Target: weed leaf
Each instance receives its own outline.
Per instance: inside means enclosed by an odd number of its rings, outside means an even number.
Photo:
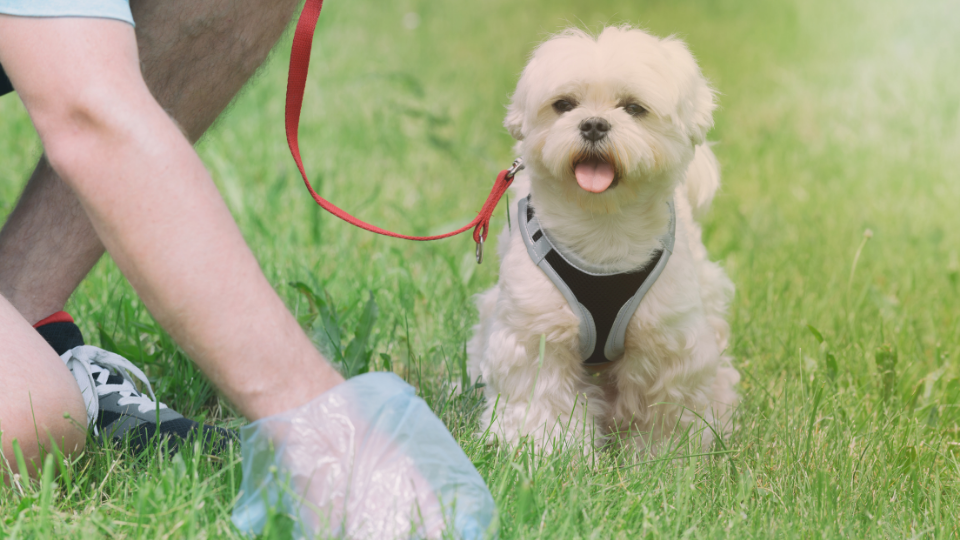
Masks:
[[[829,379],[834,381],[838,373],[838,366],[837,361],[834,355],[830,352],[826,352],[825,355],[826,372]]]
[[[348,378],[357,375],[368,372],[370,360],[372,355],[372,335],[375,321],[378,315],[378,308],[373,293],[371,292],[357,327],[354,338],[348,346],[344,354],[344,376]]]
[[[299,292],[308,300],[310,312],[315,315],[318,311],[318,306],[323,302],[306,283],[300,282],[290,282],[289,285]]]
[[[818,341],[821,344],[825,341],[820,331],[811,325],[808,324],[807,327],[811,333]]]
[[[324,296],[313,295],[319,318],[315,321],[312,333],[313,340],[320,350],[322,354],[332,362],[340,364],[344,363],[344,356],[342,350],[339,322],[336,315],[336,311],[333,307],[328,294],[324,292]]]

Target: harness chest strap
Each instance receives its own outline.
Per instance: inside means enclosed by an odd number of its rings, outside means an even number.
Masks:
[[[519,200],[517,221],[528,253],[534,262],[558,288],[580,321],[580,356],[587,367],[600,367],[623,356],[626,327],[643,298],[655,282],[667,264],[675,243],[676,219],[674,204],[672,197],[667,203],[670,215],[668,230],[660,239],[663,249],[658,249],[646,265],[630,272],[618,273],[597,273],[582,269],[571,262],[553,243],[537,218],[528,196]]]

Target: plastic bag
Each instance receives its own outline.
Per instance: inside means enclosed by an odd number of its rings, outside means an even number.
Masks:
[[[254,422],[241,429],[243,473],[240,497],[233,511],[233,522],[243,532],[261,533],[272,506],[296,519],[295,537],[315,538],[388,539],[453,537],[471,540],[496,537],[488,532],[495,508],[492,497],[478,472],[443,424],[409,385],[393,373],[370,373],[350,379],[299,408]]]

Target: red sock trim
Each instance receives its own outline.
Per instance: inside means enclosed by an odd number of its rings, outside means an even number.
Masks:
[[[67,322],[74,323],[74,319],[72,318],[70,314],[64,311],[60,311],[45,318],[33,325],[35,329],[48,324],[59,322]]]

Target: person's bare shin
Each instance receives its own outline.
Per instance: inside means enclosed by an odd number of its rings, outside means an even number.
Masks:
[[[87,217],[73,193],[59,178],[44,158],[41,158],[18,203],[0,232],[0,291],[31,325],[62,309],[74,290],[103,254],[103,248]]]
[[[191,142],[196,142],[225,108],[262,63],[282,33],[297,5],[295,0],[194,1],[176,0],[157,2],[150,0],[132,0],[131,5],[137,25],[136,33],[142,73],[149,89],[162,107],[174,118]],[[76,198],[42,157],[18,203],[0,233],[0,292],[32,324],[62,309],[75,289],[103,254],[104,248]]]

